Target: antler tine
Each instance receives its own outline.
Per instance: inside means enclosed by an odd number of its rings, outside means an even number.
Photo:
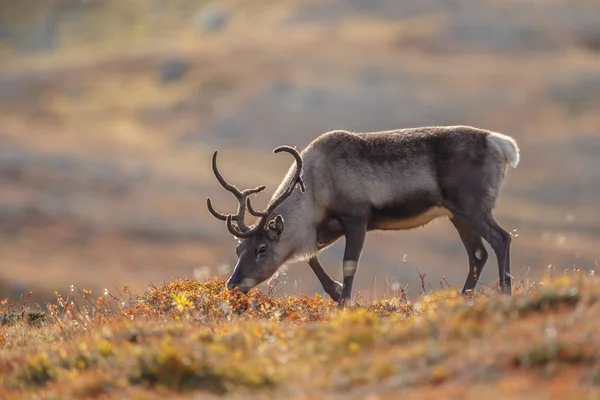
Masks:
[[[246,207],[250,214],[256,217],[265,217],[268,215],[264,212],[254,210],[251,204],[250,199],[251,198],[246,198]]]
[[[303,161],[300,154],[295,148],[288,146],[281,146],[272,151],[275,153],[286,152],[292,155],[295,159],[297,164],[294,178],[288,189],[291,192],[294,188],[296,183],[298,183],[302,192],[304,192],[305,188],[304,183],[301,177],[303,166]]]
[[[247,197],[251,195],[256,194],[266,189],[266,186],[262,185],[253,189],[247,189],[242,192],[243,197]]]
[[[206,204],[207,202],[207,207],[210,213],[216,218],[222,221],[226,221],[227,216],[216,211],[212,205],[211,199],[209,198],[207,198]]]
[[[223,188],[232,193],[236,198],[240,199],[243,195],[241,191],[236,187],[226,181],[218,170],[217,163],[217,151],[214,151],[212,158],[212,169],[215,176]]]
[[[248,229],[244,231],[239,230],[234,227],[232,221],[232,215],[227,215],[226,220],[226,224],[229,231],[231,233],[235,236],[239,238],[247,238],[253,236],[258,229]]]
[[[265,212],[269,213],[288,197],[292,194],[296,184],[299,184],[301,192],[305,192],[305,187],[302,179],[301,178],[303,164],[303,160],[297,150],[289,146],[280,146],[273,151],[274,153],[285,152],[289,153],[295,158],[296,164],[296,169],[294,175],[289,184],[288,188],[277,197],[269,206]]]
[[[242,198],[242,193],[234,186],[228,183],[221,174],[218,169],[217,162],[217,151],[214,151],[212,158],[212,169],[214,174],[216,178],[223,188],[230,192],[238,199]],[[222,221],[226,221],[227,216],[216,211],[212,205],[212,202],[210,198],[207,198],[207,207],[209,212],[216,218]]]

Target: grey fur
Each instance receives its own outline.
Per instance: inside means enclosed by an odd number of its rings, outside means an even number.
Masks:
[[[358,262],[366,232],[373,230],[389,230],[412,229],[426,224],[433,219],[448,215],[456,228],[469,255],[470,271],[462,293],[473,290],[487,256],[481,242],[481,237],[490,243],[498,258],[500,285],[505,293],[511,293],[510,270],[510,235],[496,224],[492,214],[508,166],[517,167],[520,153],[515,140],[508,136],[468,126],[446,126],[413,128],[380,132],[356,133],[338,130],[325,133],[314,140],[301,152],[303,165],[301,178],[307,191],[295,190],[266,216],[269,222],[281,215],[283,223],[276,235],[268,232],[268,226],[254,237],[241,240],[238,250],[238,262],[227,286],[245,291],[252,289],[241,282],[250,277],[257,284],[267,279],[279,268],[288,263],[303,260],[309,262],[327,292],[334,300],[344,303],[350,299],[354,271],[346,270],[343,284],[336,282],[324,271],[317,258],[317,252],[333,243],[341,236],[347,236],[344,263]],[[290,188],[297,167],[292,165],[271,200]],[[266,255],[258,255],[257,248],[267,246]]]

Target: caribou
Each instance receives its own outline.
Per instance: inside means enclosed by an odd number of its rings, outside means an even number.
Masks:
[[[252,206],[250,197],[264,190],[265,186],[242,190],[226,181],[217,168],[217,150],[212,155],[212,170],[218,182],[238,200],[237,214],[222,214],[215,209],[209,196],[207,200],[208,211],[217,219],[224,222],[229,232],[239,240],[236,248],[237,262],[226,284],[228,290],[236,289],[244,293],[270,278],[281,266],[300,261],[307,262],[329,296],[342,307],[350,300],[354,278],[367,232],[405,230],[423,226],[436,218],[447,217],[455,228],[467,253],[469,270],[462,290],[463,294],[473,291],[489,255],[482,240],[488,242],[497,257],[500,293],[511,295],[510,251],[511,235],[497,224],[492,213],[509,167],[516,168],[520,158],[520,151],[515,139],[504,134],[469,126],[432,126],[386,131],[358,133],[338,130],[322,133],[300,152],[290,146],[279,146],[273,153],[288,152],[295,160],[264,210],[256,210]],[[330,246],[342,236],[346,239],[342,265],[343,282],[336,281],[325,271],[318,258],[318,252]],[[248,226],[245,221],[246,213],[259,219],[254,225]]]

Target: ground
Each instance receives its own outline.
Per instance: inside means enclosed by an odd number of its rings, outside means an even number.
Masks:
[[[45,310],[20,302],[3,304],[0,315],[0,395],[5,399],[30,398],[184,398],[285,398],[311,399],[315,398],[386,399],[401,397],[410,399],[473,398],[593,398],[599,394],[600,374],[600,344],[597,333],[600,281],[592,274],[572,270],[548,275],[540,282],[519,282],[512,297],[501,295],[492,289],[465,296],[450,288],[428,291],[411,301],[403,290],[380,302],[359,301],[342,311],[329,300],[318,297],[279,295],[273,281],[268,292],[252,291],[248,296],[225,291],[223,280],[209,279],[205,281],[177,280],[135,296],[126,287],[118,293],[94,293],[74,287],[67,297],[60,296]]]

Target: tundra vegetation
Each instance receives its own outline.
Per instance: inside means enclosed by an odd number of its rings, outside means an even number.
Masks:
[[[467,296],[442,284],[434,291],[423,275],[423,295],[410,300],[403,289],[389,294],[388,299],[372,302],[359,296],[354,304],[341,310],[333,300],[315,296],[279,295],[277,281],[271,281],[268,289],[248,292],[226,291],[224,280],[176,280],[134,296],[126,285],[120,293],[104,292],[101,296],[73,286],[67,294],[56,293],[56,300],[42,306],[30,304],[25,298],[15,303],[4,301],[0,307],[0,399],[38,398],[51,399],[91,398],[160,398],[181,399],[203,397],[288,398],[398,398],[454,398],[458,397],[519,398],[586,398],[596,394],[600,378],[598,322],[600,283],[593,273],[575,270],[551,271],[541,282],[517,281],[512,296],[501,295],[496,287],[479,290]]]

